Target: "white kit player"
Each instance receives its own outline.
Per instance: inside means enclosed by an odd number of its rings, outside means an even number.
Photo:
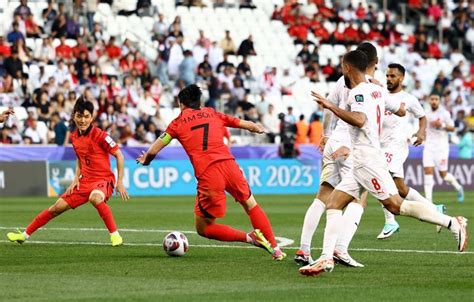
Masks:
[[[401,197],[411,200],[422,202],[444,214],[444,205],[439,205],[435,206],[432,201],[425,198],[418,192],[415,189],[407,187],[404,181],[404,170],[403,165],[407,158],[409,153],[408,140],[411,139],[408,127],[408,117],[399,117],[386,110],[382,127],[381,146],[384,154],[391,174]],[[425,139],[426,123],[425,111],[416,97],[404,91],[402,85],[405,73],[405,68],[401,65],[396,63],[388,64],[388,69],[386,73],[387,87],[390,93],[387,97],[394,102],[403,103],[407,112],[411,113],[418,121],[418,130],[413,138],[417,140],[413,143],[416,146],[421,145]],[[385,220],[385,224],[383,229],[377,238],[382,239],[388,238],[400,229],[399,225],[394,215],[384,208]]]
[[[351,89],[347,102],[348,110],[339,108],[317,93],[311,92],[318,103],[324,108],[329,110],[350,125],[350,133],[352,145],[353,168],[351,173],[346,174],[331,194],[326,205],[326,224],[322,254],[320,258],[313,263],[299,269],[300,273],[306,275],[317,275],[324,271],[329,272],[333,270],[334,266],[333,256],[338,238],[344,226],[342,214],[342,209],[355,198],[359,198],[362,191],[367,191],[382,203],[393,214],[408,216],[445,227],[453,233],[458,243],[458,251],[463,252],[467,245],[467,220],[463,217],[449,217],[422,203],[401,198],[390,174],[380,144],[380,137],[385,109],[403,116],[404,108],[400,104],[395,103],[388,99],[386,90],[378,85],[366,82],[365,74],[368,63],[367,55],[356,49],[343,56],[342,69],[346,85]]]
[[[312,238],[318,226],[320,219],[326,208],[327,201],[329,196],[344,176],[352,170],[352,157],[350,154],[352,144],[350,139],[349,130],[349,125],[342,120],[336,117],[329,111],[325,109],[325,115],[323,121],[323,137],[321,141],[321,149],[323,152],[323,162],[320,180],[320,188],[314,200],[306,212],[303,225],[300,244],[300,249],[296,252],[295,261],[300,265],[308,265],[311,261],[310,253]],[[356,199],[347,206],[343,215],[344,221],[344,230],[339,237],[334,255],[335,260],[344,265],[352,267],[362,267],[364,266],[353,259],[348,252],[349,245],[357,229],[366,205],[366,198],[367,194],[365,192],[360,199]],[[346,108],[346,101],[350,91],[345,85],[344,76],[337,81],[335,88],[330,94],[328,98],[332,103],[341,108]],[[365,53],[369,59],[370,63],[366,73],[371,76],[375,73],[376,65],[378,61],[376,48],[371,44],[366,41],[358,45],[357,49]]]
[[[463,188],[458,182],[452,174],[448,172],[449,142],[448,132],[451,132],[455,130],[453,121],[448,111],[440,105],[440,97],[437,95],[430,95],[429,102],[431,110],[427,112],[427,119],[428,125],[426,133],[426,138],[425,147],[423,151],[424,183],[425,195],[427,199],[432,200],[432,194],[434,183],[434,168],[436,168],[443,179],[454,187],[458,194],[458,202],[464,202],[464,193]]]

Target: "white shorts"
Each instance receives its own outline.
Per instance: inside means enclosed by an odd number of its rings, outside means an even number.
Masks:
[[[360,195],[365,191],[367,191],[377,199],[380,200],[385,200],[392,195],[397,195],[398,191],[394,182],[386,166],[387,165],[375,165],[372,163],[369,164],[353,168],[353,173],[346,175],[335,189],[346,193],[357,199],[360,199]]]
[[[408,156],[409,151],[407,147],[393,146],[388,146],[383,148],[383,152],[388,166],[389,171],[392,175],[392,177],[400,178],[404,178],[404,163]]]
[[[449,149],[444,149],[427,148],[426,145],[423,151],[423,167],[435,167],[439,171],[447,171],[448,167]]]
[[[344,176],[351,173],[353,165],[352,162],[352,154],[346,159],[342,158],[342,157],[335,160],[331,157],[331,154],[341,147],[345,146],[350,148],[350,144],[337,140],[329,139],[324,149],[322,166],[320,178],[320,184],[325,182],[329,184],[334,188],[339,184]]]

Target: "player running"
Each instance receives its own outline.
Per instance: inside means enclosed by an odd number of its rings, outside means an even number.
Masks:
[[[178,97],[180,104],[181,114],[171,122],[167,129],[150,147],[146,153],[144,152],[137,158],[137,162],[143,165],[149,165],[158,153],[173,139],[177,139],[182,145],[188,155],[193,166],[198,183],[197,194],[194,210],[195,216],[195,226],[198,234],[206,238],[224,241],[235,241],[249,243],[267,250],[275,260],[283,260],[286,256],[277,245],[270,222],[262,208],[258,205],[250,190],[249,186],[227,146],[223,142],[224,127],[240,128],[256,133],[264,133],[264,128],[250,121],[246,121],[217,112],[211,108],[201,108],[201,90],[197,85],[193,84],[186,87],[179,93]],[[224,218],[226,210],[226,191],[238,201],[247,213],[254,228],[254,231],[247,233],[216,222],[216,218]]]
[[[312,238],[318,226],[320,219],[326,208],[329,196],[345,175],[351,171],[353,164],[352,157],[350,153],[352,146],[349,133],[349,125],[344,121],[336,117],[328,110],[324,110],[324,117],[323,121],[324,133],[321,143],[321,150],[323,150],[323,162],[320,180],[320,188],[313,202],[308,209],[305,215],[302,231],[300,245],[300,249],[297,251],[294,259],[300,265],[306,265],[312,262],[310,254],[311,244]],[[335,260],[344,265],[352,267],[363,267],[363,265],[352,258],[348,252],[348,248],[351,241],[356,232],[366,205],[366,199],[367,193],[363,193],[360,199],[356,199],[346,207],[343,216],[344,231],[340,234],[334,255]],[[349,90],[345,85],[345,81],[342,75],[337,82],[335,89],[328,95],[328,100],[340,108],[345,109]],[[369,81],[373,78],[378,60],[376,48],[370,42],[364,42],[358,45],[357,49],[365,53],[368,58],[369,63],[366,72],[366,77]]]
[[[419,192],[412,188],[407,187],[404,180],[404,170],[403,165],[408,156],[409,150],[407,140],[411,138],[407,135],[408,127],[408,117],[398,117],[386,109],[382,129],[381,146],[387,162],[390,172],[401,197],[424,203],[440,212],[444,213],[444,205],[435,205],[429,200],[423,197]],[[424,142],[426,127],[426,118],[424,110],[416,97],[404,91],[402,87],[405,73],[405,68],[401,65],[396,63],[388,64],[388,69],[386,73],[387,83],[387,88],[390,93],[388,97],[395,102],[404,103],[406,111],[411,113],[414,117],[418,119],[419,128],[414,136],[416,140],[413,145],[418,146]],[[400,227],[393,214],[384,208],[385,220],[385,224],[383,229],[377,237],[379,239],[386,239],[398,231]]]
[[[60,197],[55,204],[41,212],[27,227],[24,231],[11,232],[6,235],[11,242],[23,243],[38,229],[46,224],[52,219],[70,209],[74,209],[88,202],[94,206],[108,229],[112,246],[118,246],[122,244],[123,240],[118,231],[111,209],[106,203],[113,193],[115,185],[115,177],[111,169],[109,158],[109,153],[116,158],[118,175],[116,185],[116,192],[125,200],[130,199],[122,181],[124,173],[124,158],[118,146],[107,133],[92,125],[93,119],[94,107],[92,103],[81,96],[77,100],[73,109],[73,120],[77,128],[71,135],[71,139],[77,158],[75,178],[66,191]]]
[[[380,136],[385,108],[393,112],[397,112],[402,104],[394,102],[387,98],[385,90],[381,87],[366,81],[365,74],[368,62],[367,57],[363,52],[356,50],[346,54],[343,59],[342,68],[346,84],[351,89],[348,99],[349,112],[336,106],[317,93],[312,93],[316,100],[323,108],[327,108],[350,125],[350,132],[352,144],[353,166],[353,172],[346,175],[331,194],[327,206],[327,224],[325,230],[322,256],[312,264],[300,268],[300,273],[306,275],[317,275],[324,271],[331,272],[334,267],[333,256],[337,240],[343,227],[342,218],[342,209],[355,198],[359,198],[361,191],[367,190],[385,206],[391,213],[412,217],[448,228],[454,235],[458,243],[458,250],[461,252],[465,250],[467,245],[467,220],[463,217],[449,217],[422,203],[409,200],[403,200],[398,194],[397,189],[387,169],[387,165],[380,146]]]
[[[444,107],[440,106],[440,96],[432,94],[429,98],[429,103],[432,110],[427,112],[428,127],[426,133],[426,140],[425,147],[423,151],[424,181],[425,196],[428,200],[432,201],[432,194],[434,183],[433,173],[435,166],[442,178],[456,189],[457,193],[458,202],[464,202],[464,192],[463,188],[452,174],[448,172],[449,142],[448,132],[453,132],[455,129],[453,120],[451,118],[450,114]]]

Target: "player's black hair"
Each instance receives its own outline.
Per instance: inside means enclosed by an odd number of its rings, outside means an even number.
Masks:
[[[368,42],[362,42],[357,46],[356,50],[362,51],[367,57],[368,63],[368,65],[372,65],[376,64],[378,59],[377,55],[377,51],[375,47],[375,46]]]
[[[388,68],[396,69],[400,71],[399,72],[403,75],[401,76],[405,76],[405,69],[401,64],[397,63],[390,63],[388,66]]]
[[[202,93],[200,87],[195,84],[191,84],[182,89],[179,93],[178,96],[180,103],[189,108],[195,109],[199,109],[201,105],[201,99]]]
[[[81,96],[77,98],[76,102],[73,109],[73,115],[77,112],[83,114],[87,109],[92,115],[94,111],[94,107],[93,103],[87,100],[81,95]]]
[[[368,66],[368,60],[367,55],[363,52],[359,50],[355,50],[349,52],[345,54],[343,58],[343,62],[350,65],[354,67],[358,70],[362,72],[365,72]]]

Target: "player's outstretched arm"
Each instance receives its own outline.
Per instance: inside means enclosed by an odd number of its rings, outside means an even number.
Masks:
[[[419,118],[419,129],[415,135],[414,136],[416,137],[416,141],[413,143],[415,146],[419,146],[420,145],[424,142],[425,138],[426,129],[427,121],[426,116],[422,116],[424,117]]]
[[[344,110],[340,108],[334,104],[329,101],[321,95],[313,91],[312,90],[312,95],[317,103],[325,109],[328,109],[341,119],[347,123],[356,127],[361,128],[364,126],[366,119],[366,115],[361,112],[352,112]]]
[[[0,113],[0,123],[1,123],[5,122],[8,118],[9,116],[14,114],[14,110],[13,108],[9,108],[4,111]]]
[[[74,179],[66,191],[66,194],[72,194],[75,188],[79,189],[80,183],[81,169],[79,160],[76,160],[76,171]]]
[[[142,151],[140,155],[136,160],[137,163],[146,166],[150,164],[150,163],[161,150],[167,145],[171,142],[172,138],[168,133],[164,132],[160,136],[149,148],[146,152]]]
[[[123,184],[124,166],[124,157],[120,149],[117,149],[113,155],[116,159],[117,163],[117,180],[116,191],[118,195],[120,195],[123,200],[128,200],[129,198],[128,192],[126,190]]]
[[[240,120],[239,127],[239,128],[247,130],[251,132],[261,134],[266,132],[265,128],[262,125],[254,123],[254,122],[244,120]]]

